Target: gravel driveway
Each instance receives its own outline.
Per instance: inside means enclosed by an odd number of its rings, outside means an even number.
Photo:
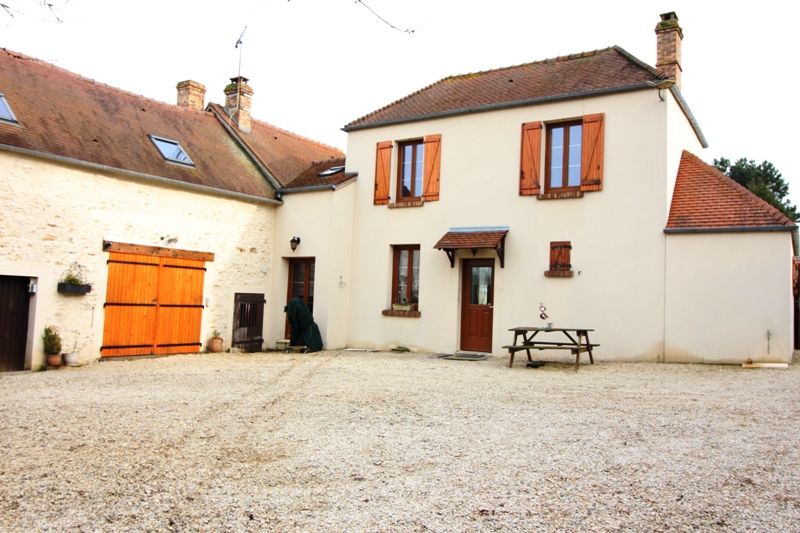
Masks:
[[[800,531],[800,370],[747,370],[724,366],[603,363],[573,371],[570,365],[548,365],[539,369],[507,368],[505,357],[476,362],[451,361],[420,354],[326,352],[316,355],[262,354],[199,355],[98,363],[83,368],[0,375],[0,531],[297,531]]]

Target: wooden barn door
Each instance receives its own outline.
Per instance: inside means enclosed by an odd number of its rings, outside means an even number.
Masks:
[[[240,348],[248,352],[260,352],[263,348],[263,323],[264,307],[266,302],[264,293],[236,293],[234,301],[233,334],[232,345]]]
[[[129,245],[124,245],[145,253],[110,252],[108,263],[108,281],[105,310],[104,336],[100,354],[104,357],[146,355],[156,355],[199,352],[201,348],[200,333],[203,305],[203,287],[205,268],[205,261],[201,259],[174,257],[200,253]]]
[[[0,276],[0,371],[6,371],[23,370],[25,365],[25,354],[28,330],[29,308],[30,295],[28,289],[31,278],[11,276]]]

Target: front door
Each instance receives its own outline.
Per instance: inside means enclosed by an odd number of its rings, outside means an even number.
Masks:
[[[463,260],[462,287],[461,338],[461,349],[466,351],[491,352],[492,348],[493,304],[494,272],[494,260]]]
[[[29,304],[30,296],[29,291],[30,277],[0,276],[0,371],[6,371],[23,370],[25,365],[25,355],[28,330]]]
[[[314,282],[315,258],[298,258],[296,259],[289,259],[289,272],[288,285],[287,304],[294,297],[301,297],[311,313],[313,314],[314,296]],[[285,331],[286,338],[290,338],[290,326],[287,317]]]

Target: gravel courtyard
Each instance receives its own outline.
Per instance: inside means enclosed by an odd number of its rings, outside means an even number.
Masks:
[[[574,372],[570,365],[507,369],[505,357],[476,362],[444,360],[425,354],[326,352],[319,354],[218,354],[107,362],[46,372],[0,374],[0,531],[661,531],[800,531],[800,370],[749,370],[721,366],[600,363]]]

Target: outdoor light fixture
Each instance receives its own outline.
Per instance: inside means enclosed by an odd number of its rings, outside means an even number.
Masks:
[[[300,237],[295,236],[290,239],[290,246],[292,251],[294,252],[297,248],[301,241]]]

